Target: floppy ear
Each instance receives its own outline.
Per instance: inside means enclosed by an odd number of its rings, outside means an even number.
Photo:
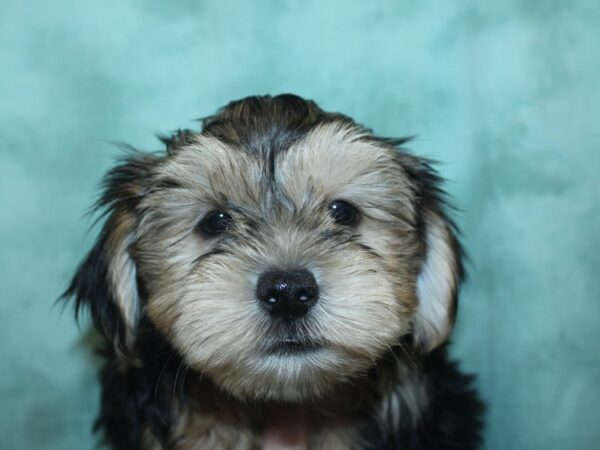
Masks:
[[[462,250],[456,235],[456,227],[444,212],[445,194],[439,187],[441,180],[426,160],[418,160],[415,169],[412,173],[418,190],[418,198],[417,207],[420,218],[419,222],[424,248],[424,256],[417,280],[417,290],[418,304],[414,321],[414,331],[416,343],[423,351],[430,351],[442,344],[447,338],[452,330],[456,313],[458,288],[463,277]]]
[[[74,297],[76,318],[83,307],[89,306],[94,325],[106,338],[113,341],[117,354],[124,357],[130,355],[135,338],[136,328],[141,314],[140,295],[138,288],[136,264],[129,251],[138,222],[136,211],[137,206],[145,194],[151,169],[157,160],[154,156],[135,154],[125,159],[108,173],[103,180],[103,193],[95,208],[102,210],[106,220],[94,245],[80,265],[63,297]]]

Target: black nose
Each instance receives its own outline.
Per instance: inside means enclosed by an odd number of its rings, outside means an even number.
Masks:
[[[264,273],[260,277],[257,284],[257,296],[263,306],[269,311],[272,316],[291,321],[305,315],[308,311],[316,302],[319,296],[319,289],[316,281],[313,275],[307,270],[301,270],[297,271],[272,271]]]

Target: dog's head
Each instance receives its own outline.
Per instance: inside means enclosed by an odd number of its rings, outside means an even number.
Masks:
[[[453,226],[443,211],[439,179],[425,161],[399,150],[400,141],[378,138],[346,116],[324,112],[314,103],[289,95],[273,97],[254,97],[231,103],[204,122],[202,133],[183,131],[166,140],[167,152],[163,155],[134,154],[108,174],[101,203],[108,215],[97,243],[80,266],[67,294],[76,296],[78,305],[89,304],[97,327],[112,340],[122,356],[135,355],[139,321],[147,317],[192,368],[210,377],[218,386],[241,398],[299,400],[322,395],[334,386],[362,375],[396,345],[410,337],[416,348],[427,352],[444,341],[451,330],[461,269],[460,252]]]

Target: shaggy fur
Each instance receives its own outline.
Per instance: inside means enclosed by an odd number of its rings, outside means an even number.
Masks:
[[[95,246],[81,264],[65,296],[75,298],[76,311],[88,305],[96,327],[110,343],[102,376],[102,408],[97,424],[114,449],[261,449],[264,430],[272,422],[273,411],[292,410],[308,417],[308,446],[312,449],[470,449],[479,447],[482,407],[470,382],[447,358],[444,344],[454,323],[458,288],[462,277],[461,251],[452,222],[446,214],[440,180],[428,162],[400,149],[405,140],[381,139],[346,116],[324,112],[314,103],[289,94],[275,97],[250,97],[230,104],[203,122],[202,132],[183,130],[164,140],[165,154],[132,153],[106,176],[99,206],[107,217]],[[272,318],[256,298],[257,282],[262,273],[275,270],[306,270],[315,277],[320,298],[305,316],[291,322]],[[335,199],[349,202],[359,212],[356,224],[336,223],[329,207]],[[226,231],[209,237],[199,225],[216,210],[231,217]]]

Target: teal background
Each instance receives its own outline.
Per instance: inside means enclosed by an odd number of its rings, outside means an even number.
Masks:
[[[415,153],[438,159],[448,188],[461,209],[458,218],[471,259],[469,280],[464,287],[454,350],[466,368],[479,374],[479,385],[489,405],[486,449],[600,449],[600,247],[599,175],[600,167],[600,1],[587,1],[266,1],[204,1],[112,0],[2,1],[0,6],[0,449],[93,449],[97,440],[89,431],[98,405],[97,362],[89,352],[87,323],[78,331],[68,310],[52,305],[95,236],[84,213],[95,197],[98,181],[118,153],[111,142],[124,141],[149,150],[161,148],[153,134],[198,125],[192,119],[210,114],[230,100],[253,94],[292,92],[317,100],[324,108],[347,113],[383,135],[418,135],[411,145]]]

